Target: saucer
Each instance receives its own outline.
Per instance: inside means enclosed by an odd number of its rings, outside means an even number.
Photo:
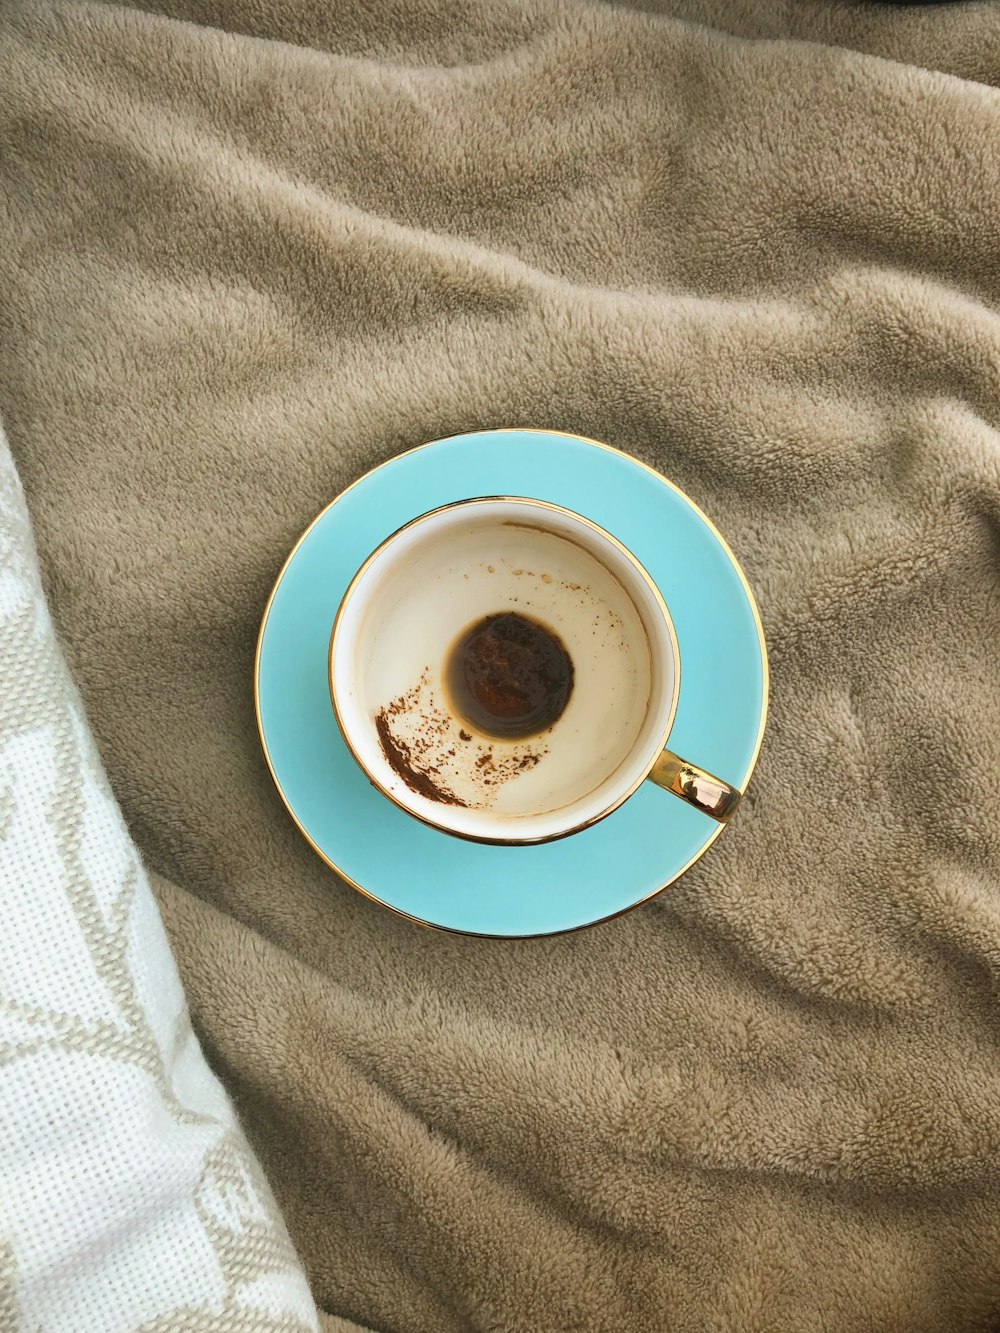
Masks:
[[[558,431],[511,429],[470,433],[439,440],[395,457],[362,477],[323,510],[302,535],[281,570],[264,611],[257,648],[254,683],[257,720],[264,754],[279,794],[307,842],[344,880],[381,904],[422,924],[461,933],[519,938],[570,931],[619,915],[662,890],[699,859],[726,827],[649,781],[601,823],[561,840],[526,847],[472,843],[431,828],[402,811],[371,785],[346,747],[334,718],[326,675],[330,630],[344,592],[362,562],[392,532],[422,513],[454,501],[481,496],[514,495],[550,501],[589,518],[622,541],[652,576],[670,609],[680,647],[680,693],[669,746],[681,756],[744,790],[754,768],[765,725],[768,681],[766,651],[757,607],[743,573],[718,531],[690,499],[654,470],[605,444]]]

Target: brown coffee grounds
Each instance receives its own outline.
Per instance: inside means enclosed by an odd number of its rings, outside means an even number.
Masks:
[[[445,665],[445,683],[452,707],[472,730],[507,741],[537,735],[551,727],[564,711],[573,689],[574,669],[571,658],[555,631],[533,618],[510,610],[492,613],[468,626],[449,649]]]
[[[373,719],[381,748],[388,764],[412,791],[440,804],[483,809],[491,806],[500,787],[536,765],[548,750],[540,736],[529,749],[523,746],[510,749],[462,727],[456,731],[454,717],[439,704],[429,667],[425,667],[411,689],[384,704]]]
[[[457,806],[466,806],[466,802],[445,787],[434,781],[433,775],[438,771],[435,765],[423,770],[414,766],[410,746],[392,736],[389,724],[390,707],[380,710],[375,719],[376,729],[385,758],[392,768],[413,791],[434,802]]]

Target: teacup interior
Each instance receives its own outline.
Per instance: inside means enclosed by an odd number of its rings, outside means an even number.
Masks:
[[[494,841],[535,841],[564,834],[604,815],[638,784],[665,740],[675,698],[676,670],[672,634],[662,601],[637,563],[609,535],[568,511],[526,500],[502,499],[462,503],[423,517],[388,540],[360,572],[339,614],[331,655],[332,686],[339,722],[353,753],[377,785],[414,814],[457,834]],[[572,663],[572,685],[557,718],[529,735],[501,736],[480,717],[473,720],[455,688],[455,647],[474,625],[492,616],[519,618],[552,636]]]

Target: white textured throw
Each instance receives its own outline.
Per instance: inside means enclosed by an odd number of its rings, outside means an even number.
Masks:
[[[271,1195],[219,1082],[209,1070],[190,1026],[180,982],[147,880],[105,778],[53,632],[41,588],[26,511],[5,439],[0,432],[0,1330],[39,1333],[269,1333],[316,1329],[315,1307]]]

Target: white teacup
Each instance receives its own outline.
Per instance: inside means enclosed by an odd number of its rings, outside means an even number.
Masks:
[[[735,789],[665,749],[677,706],[680,666],[676,635],[664,600],[642,564],[612,535],[578,514],[541,500],[489,496],[455,503],[420,516],[387,538],[358,570],[340,605],[331,636],[329,664],[332,703],[344,740],[370,781],[405,811],[440,830],[478,841],[507,844],[544,842],[582,830],[610,814],[648,778],[720,820],[728,819],[741,795]]]

